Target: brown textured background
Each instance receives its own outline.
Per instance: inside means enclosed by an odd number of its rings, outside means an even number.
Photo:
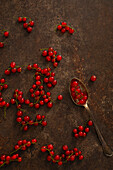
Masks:
[[[36,137],[38,140],[38,145],[21,153],[23,160],[21,163],[13,163],[8,166],[2,168],[2,169],[15,170],[51,170],[55,169],[78,170],[113,170],[113,158],[106,158],[103,154],[101,146],[93,128],[85,139],[76,140],[72,135],[72,129],[78,125],[83,124],[88,118],[88,112],[83,108],[75,106],[71,100],[68,89],[70,79],[75,76],[83,80],[85,83],[90,93],[90,98],[89,103],[90,107],[93,112],[102,133],[109,145],[113,148],[113,107],[112,103],[113,95],[113,38],[113,22],[113,1],[111,0],[63,0],[8,0],[2,0],[0,3],[0,26],[10,31],[10,35],[6,42],[6,47],[0,50],[0,77],[3,77],[4,70],[8,67],[10,62],[14,61],[19,65],[26,65],[32,63],[40,63],[40,67],[45,67],[49,64],[41,56],[40,48],[49,47],[51,46],[57,50],[59,54],[62,54],[63,59],[55,71],[58,84],[55,88],[51,90],[53,100],[56,100],[58,94],[63,94],[64,99],[60,102],[57,101],[52,109],[47,109],[46,106],[43,107],[36,112],[47,115],[48,126],[43,129],[42,127],[31,128],[26,132],[21,132],[15,120],[16,118],[16,110],[15,106],[11,106],[7,112],[7,120],[3,120],[3,112],[0,108],[0,154],[7,154],[13,150],[13,147],[19,139],[30,139]],[[50,143],[54,143],[55,153],[60,153],[63,144],[67,144],[71,150],[75,146],[82,150],[85,159],[81,162],[74,161],[72,164],[68,163],[59,168],[57,164],[52,164],[46,161],[47,153],[40,153],[40,146]],[[23,91],[25,97],[29,96],[28,91],[33,81],[32,77],[34,73],[25,71],[18,75],[12,75],[6,79],[10,87],[3,94],[4,98],[12,97],[12,93],[16,87]],[[71,26],[75,28],[78,32],[71,36],[67,33],[63,35],[55,33],[56,25],[60,23],[60,21],[66,21]],[[31,17],[35,23],[33,30],[29,35],[22,27],[22,25],[16,22],[19,16],[26,16]],[[89,82],[90,77],[93,73],[97,76],[97,80],[94,84]],[[30,114],[35,117],[36,109],[29,109]]]

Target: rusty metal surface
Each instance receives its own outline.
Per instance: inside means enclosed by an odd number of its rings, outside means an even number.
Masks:
[[[70,97],[68,89],[70,79],[73,77],[78,77],[85,83],[89,91],[90,95],[89,105],[96,119],[102,133],[109,145],[113,148],[113,108],[112,104],[113,80],[113,34],[112,30],[113,26],[112,22],[113,18],[113,0],[94,0],[96,1],[88,0],[84,1],[80,0],[56,0],[28,0],[30,1],[22,0],[11,0],[7,1],[3,0],[0,3],[0,24],[6,29],[10,31],[10,35],[7,39],[6,46],[4,49],[0,49],[0,78],[11,61],[15,61],[19,65],[26,65],[32,63],[39,63],[41,67],[46,67],[48,64],[41,55],[40,48],[49,47],[51,46],[57,50],[59,54],[62,54],[63,59],[55,71],[58,82],[57,86],[51,90],[53,100],[56,100],[58,94],[63,94],[64,99],[60,102],[56,101],[53,108],[49,110],[45,106],[40,109],[37,112],[41,114],[45,114],[47,118],[48,124],[44,129],[40,127],[34,128],[31,127],[27,132],[21,132],[15,121],[16,115],[16,110],[15,105],[8,109],[7,116],[7,120],[4,122],[2,109],[0,109],[0,117],[1,121],[0,126],[0,154],[4,153],[7,154],[12,151],[13,147],[19,139],[30,139],[35,137],[39,140],[35,147],[26,151],[21,154],[23,159],[22,163],[13,163],[8,166],[2,168],[2,169],[15,170],[45,170],[61,169],[72,170],[111,170],[113,165],[113,158],[106,158],[103,154],[101,146],[93,128],[86,138],[83,140],[76,140],[72,135],[72,129],[77,126],[83,124],[88,118],[88,112],[83,108],[75,106]],[[49,143],[53,143],[55,148],[55,153],[60,153],[63,144],[67,144],[70,149],[75,146],[82,150],[85,159],[81,162],[74,161],[72,164],[68,163],[60,167],[55,164],[52,164],[46,161],[47,154],[39,152],[41,146]],[[6,98],[11,97],[14,90],[16,88],[23,90],[25,98],[28,94],[28,90],[32,84],[33,81],[32,76],[34,74],[24,71],[18,75],[11,75],[7,80],[9,87],[3,95]],[[55,26],[61,22],[59,21],[67,21],[68,24],[77,29],[77,33],[71,36],[67,34],[62,35],[55,32]],[[17,23],[16,21],[19,16],[29,16],[36,22],[32,32],[29,35],[22,27],[22,25]],[[89,80],[92,74],[97,75],[97,81],[94,83],[90,83]],[[32,116],[35,117],[36,112],[35,108],[27,111],[32,112]]]

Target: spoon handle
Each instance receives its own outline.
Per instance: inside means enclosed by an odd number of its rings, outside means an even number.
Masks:
[[[89,113],[92,119],[93,123],[95,127],[95,129],[97,133],[99,139],[101,143],[104,154],[109,157],[113,156],[113,152],[109,146],[108,146],[101,133],[98,127],[95,119],[92,112],[90,110],[87,104],[85,105],[84,105],[87,110]]]

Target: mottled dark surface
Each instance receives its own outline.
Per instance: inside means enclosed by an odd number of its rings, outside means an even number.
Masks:
[[[29,149],[21,154],[23,159],[22,163],[13,163],[6,167],[1,168],[3,169],[14,170],[45,170],[61,169],[72,170],[111,170],[113,166],[113,158],[107,158],[103,155],[103,151],[93,128],[92,130],[84,140],[76,140],[72,135],[72,129],[78,125],[83,124],[88,118],[88,112],[83,108],[75,106],[70,97],[68,89],[70,79],[75,76],[84,81],[89,91],[90,95],[89,105],[93,112],[102,133],[109,145],[113,148],[113,107],[112,103],[113,95],[113,65],[113,22],[113,1],[111,0],[68,0],[23,0],[0,0],[0,27],[10,31],[10,35],[6,42],[6,47],[0,50],[0,77],[4,77],[3,73],[11,61],[15,61],[19,65],[26,65],[32,63],[39,63],[41,67],[46,67],[48,64],[41,55],[40,48],[49,47],[51,46],[57,50],[59,54],[62,54],[63,59],[55,71],[58,84],[55,88],[51,90],[53,100],[56,100],[58,94],[63,94],[64,99],[60,102],[57,101],[53,108],[49,110],[45,106],[39,109],[38,113],[47,115],[48,126],[43,129],[40,127],[35,128],[31,127],[27,132],[22,132],[15,121],[16,117],[16,110],[15,106],[11,106],[7,112],[7,120],[3,120],[3,110],[0,108],[0,117],[1,121],[0,126],[0,154],[7,154],[13,150],[13,147],[19,139],[30,139],[35,137],[38,139],[38,143],[31,149]],[[40,153],[40,146],[50,143],[53,143],[55,148],[55,153],[60,153],[63,144],[67,144],[71,150],[75,146],[82,150],[84,156],[84,160],[80,162],[75,161],[72,164],[68,163],[59,168],[57,164],[52,164],[46,161],[47,153]],[[17,88],[23,90],[25,98],[33,81],[32,77],[34,73],[24,71],[17,76],[17,74],[9,76],[7,80],[9,87],[3,95],[5,99],[12,96],[14,89]],[[63,35],[55,33],[55,26],[61,22],[59,21],[67,21],[68,24],[77,29],[77,33],[71,36],[67,33]],[[30,17],[35,21],[35,25],[30,35],[22,28],[22,25],[16,22],[19,16],[26,16]],[[92,74],[97,75],[97,81],[94,83],[89,83],[89,79]],[[36,110],[34,109],[28,111],[33,113],[32,116],[35,117]]]

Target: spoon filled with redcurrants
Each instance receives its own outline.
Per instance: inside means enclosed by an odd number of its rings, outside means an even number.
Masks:
[[[90,110],[88,106],[88,92],[85,86],[82,82],[82,81],[77,78],[73,78],[70,83],[69,89],[72,100],[76,105],[80,106],[84,106],[87,110],[89,113],[94,125],[96,131],[100,142],[102,146],[103,151],[105,155],[111,157],[113,155],[113,151],[111,149],[107,144],[104,139],[98,127],[95,119],[92,112]]]

